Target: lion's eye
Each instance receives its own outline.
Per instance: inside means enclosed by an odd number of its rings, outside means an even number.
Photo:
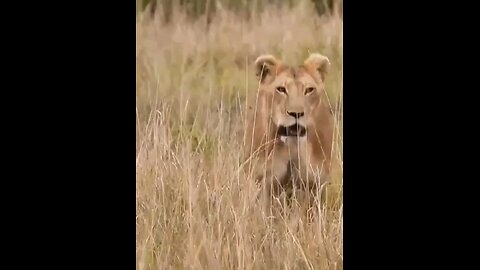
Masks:
[[[315,92],[315,88],[313,87],[309,87],[305,89],[305,95],[312,93],[314,90]]]
[[[286,94],[286,88],[284,87],[280,87],[282,86],[276,88],[276,89],[278,92]]]

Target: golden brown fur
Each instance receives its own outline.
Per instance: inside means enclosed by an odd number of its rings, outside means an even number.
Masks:
[[[263,55],[257,58],[255,63],[259,84],[259,89],[247,107],[247,120],[245,142],[245,156],[247,160],[246,167],[256,180],[263,182],[269,194],[278,192],[280,188],[288,186],[297,187],[314,187],[328,176],[332,147],[333,128],[334,120],[325,90],[324,80],[330,64],[328,58],[316,53],[310,55],[302,65],[295,67],[287,65],[270,55]],[[296,123],[306,128],[306,136],[282,136],[281,127],[289,127]]]

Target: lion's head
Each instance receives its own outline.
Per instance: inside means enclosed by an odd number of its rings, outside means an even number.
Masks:
[[[331,112],[324,84],[330,63],[328,57],[315,53],[310,55],[300,66],[289,66],[271,55],[260,55],[255,62],[256,73],[260,83],[256,98],[256,103],[250,104],[248,108],[251,116],[252,116],[247,124],[251,136],[247,136],[246,144],[251,147],[247,151],[255,151],[262,145],[277,138],[296,137],[309,137],[314,145],[318,140],[324,150],[330,149],[328,132],[331,132]]]
[[[271,55],[265,55],[258,57],[255,63],[257,74],[261,83],[259,91],[264,95],[271,98],[271,115],[274,125],[278,128],[280,132],[285,131],[287,136],[304,136],[307,128],[315,125],[315,114],[321,104],[322,98],[325,97],[324,80],[328,70],[329,64],[328,58],[319,54],[311,54],[305,61],[303,65],[296,67],[292,67],[284,64]]]

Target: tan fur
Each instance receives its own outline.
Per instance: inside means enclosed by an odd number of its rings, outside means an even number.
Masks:
[[[333,118],[325,90],[324,82],[330,63],[328,58],[315,52],[309,56],[301,66],[295,67],[287,65],[270,54],[259,56],[255,62],[256,73],[260,81],[257,93],[249,103],[247,107],[247,117],[245,143],[245,149],[246,167],[256,180],[263,182],[268,192],[278,193],[279,188],[290,186],[310,188],[323,181],[328,174],[331,156],[333,131]],[[280,137],[277,133],[279,126],[288,126],[295,123],[295,117],[288,115],[286,111],[303,112],[304,116],[297,121],[307,128],[307,133],[305,137]],[[276,90],[280,86],[285,87],[287,95]],[[316,89],[309,94],[305,94],[305,90],[310,87]]]

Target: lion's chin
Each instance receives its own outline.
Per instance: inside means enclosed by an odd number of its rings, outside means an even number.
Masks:
[[[277,134],[280,136],[293,137],[302,137],[306,135],[306,128],[303,126],[298,124],[294,124],[286,127],[284,126],[280,126],[277,131]]]

